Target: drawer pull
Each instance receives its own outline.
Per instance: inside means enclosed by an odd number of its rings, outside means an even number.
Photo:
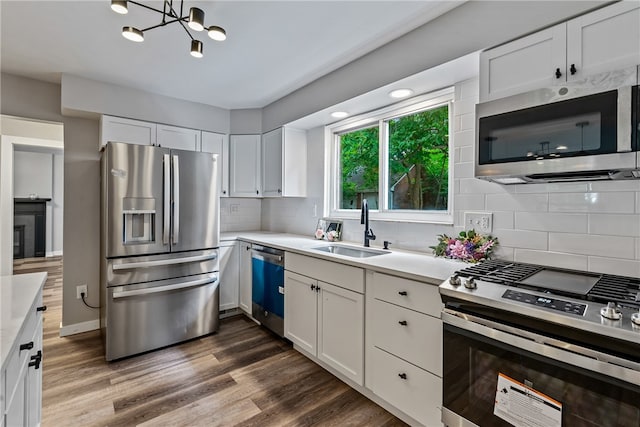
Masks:
[[[310,287],[313,292],[316,288],[316,286],[312,284]]]
[[[36,367],[34,368],[39,370],[42,359],[42,351],[38,350],[37,354],[33,356],[31,356],[31,362],[27,365],[30,367]]]
[[[27,350],[29,350],[33,348],[34,347],[34,343],[32,342],[28,342],[30,343],[21,344],[19,348],[20,351]]]
[[[38,312],[42,311],[46,311],[47,310],[47,306],[45,305],[42,306],[36,308],[37,313]]]
[[[407,291],[399,291],[398,294],[402,296],[406,296],[408,295]]]
[[[403,321],[399,321],[398,323],[403,326],[407,326],[407,324],[408,324],[406,320],[401,320]]]
[[[397,375],[402,379],[405,380],[407,379],[407,374],[405,373],[401,373]]]

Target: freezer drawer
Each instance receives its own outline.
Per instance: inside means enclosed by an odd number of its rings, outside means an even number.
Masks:
[[[166,346],[217,331],[219,326],[219,289],[218,272],[139,284],[110,287],[106,289],[105,348],[106,360],[113,360]]]

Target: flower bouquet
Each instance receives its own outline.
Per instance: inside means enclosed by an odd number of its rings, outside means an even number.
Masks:
[[[434,250],[435,256],[459,259],[466,262],[475,263],[491,258],[493,251],[499,243],[497,238],[490,235],[484,235],[476,233],[474,229],[460,232],[458,237],[450,237],[444,234],[438,236],[438,245],[429,247]]]

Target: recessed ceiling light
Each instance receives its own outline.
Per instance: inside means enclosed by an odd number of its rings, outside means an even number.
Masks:
[[[402,98],[407,97],[413,94],[413,90],[406,88],[400,88],[402,89],[397,89],[390,92],[389,95],[393,98]]]
[[[335,111],[337,112],[332,112],[331,115],[334,118],[343,118],[348,116],[349,114],[349,113],[342,111]]]

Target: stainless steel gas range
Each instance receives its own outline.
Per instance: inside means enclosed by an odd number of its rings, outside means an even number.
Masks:
[[[538,265],[492,260],[459,271],[438,287],[445,306],[443,312],[443,423],[448,426],[528,426],[532,427],[579,426],[640,426],[640,278],[610,275],[546,267]]]

